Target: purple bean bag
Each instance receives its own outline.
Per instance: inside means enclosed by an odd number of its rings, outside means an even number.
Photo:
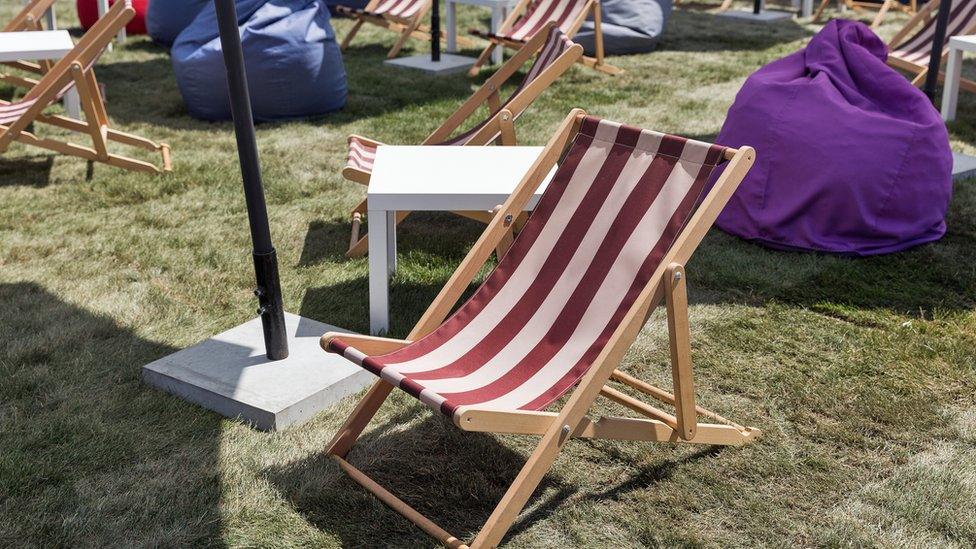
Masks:
[[[736,98],[716,142],[730,146],[752,145],[757,151],[757,162],[716,222],[722,230],[773,248],[817,251],[863,256],[896,252],[941,238],[946,230],[944,219],[952,193],[952,159],[946,129],[937,111],[923,93],[885,63],[887,48],[865,24],[844,20],[833,20],[814,36],[806,48],[763,67],[749,77]]]

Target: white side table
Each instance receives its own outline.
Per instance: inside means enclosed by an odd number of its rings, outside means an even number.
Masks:
[[[955,120],[963,57],[964,51],[976,52],[976,36],[954,36],[949,39],[948,54],[941,107],[942,116],[945,121]]]
[[[369,229],[369,284],[370,330],[373,334],[389,330],[389,278],[396,270],[396,228],[395,219],[397,211],[489,211],[504,203],[542,151],[544,147],[498,146],[463,147],[407,146],[379,146],[367,193]],[[526,207],[532,210],[548,183],[548,178],[540,186]]]
[[[0,62],[23,60],[57,60],[69,53],[75,47],[68,30],[50,30],[46,31],[0,32]],[[80,99],[76,90],[73,86],[64,96],[65,109],[69,117],[80,119]]]
[[[491,32],[497,32],[502,23],[507,17],[510,10],[517,4],[519,0],[446,0],[446,19],[447,37],[446,52],[457,52],[457,29],[456,6],[460,3],[487,7],[491,9]],[[503,62],[503,48],[498,47],[492,52],[492,62],[497,65]]]

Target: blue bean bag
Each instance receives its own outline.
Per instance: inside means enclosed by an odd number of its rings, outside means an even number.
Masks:
[[[206,5],[212,4],[212,0],[154,0],[149,3],[146,18],[146,25],[148,33],[157,43],[167,47],[171,47],[177,37],[194,19]]]
[[[323,0],[237,0],[238,20],[254,117],[258,122],[319,116],[343,108],[347,98],[346,74],[327,7]],[[178,37],[172,48],[172,61],[178,85],[190,115],[203,120],[226,120],[231,118],[226,78],[214,7],[210,3]]]
[[[661,35],[664,31],[669,17],[673,9],[672,0],[601,0],[601,28],[603,36],[605,53],[611,55],[642,53],[653,51],[656,47]],[[586,20],[572,40],[583,46],[587,55],[595,55],[594,36],[594,23]]]

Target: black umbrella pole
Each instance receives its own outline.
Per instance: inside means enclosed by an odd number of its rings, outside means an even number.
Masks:
[[[235,0],[214,0],[224,60],[227,72],[230,102],[234,124],[253,249],[252,253],[257,284],[254,292],[259,301],[258,313],[261,317],[267,356],[271,360],[287,359],[288,349],[276,254],[272,243],[263,186],[243,57],[237,22]]]
[[[754,2],[753,11],[754,15],[758,15],[762,13],[764,1],[762,0],[754,0]]]
[[[933,103],[935,102],[936,88],[940,70],[949,16],[952,8],[952,4],[951,0],[943,0],[939,3],[936,25],[933,35],[932,49],[925,81],[923,88],[925,93]]]
[[[434,0],[432,7],[431,18],[431,38],[432,60],[434,62],[438,62],[441,60],[440,37],[441,32],[440,25],[439,0]]]

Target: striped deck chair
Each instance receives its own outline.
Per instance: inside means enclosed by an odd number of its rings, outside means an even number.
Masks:
[[[424,141],[424,145],[480,146],[498,141],[503,145],[517,145],[514,122],[546,89],[582,56],[582,47],[574,43],[552,24],[547,24],[544,30],[527,43],[471,96],[467,101]],[[368,186],[377,148],[383,143],[358,135],[351,135],[348,139],[349,148],[347,163],[342,172],[343,178]],[[368,250],[368,238],[360,235],[361,221],[367,210],[367,204],[363,199],[352,212],[352,230],[347,257],[362,257]],[[503,103],[498,92],[534,55],[535,59],[519,85]],[[487,104],[489,116],[466,131],[456,133],[462,124],[483,106]],[[487,223],[492,216],[487,212],[457,212],[462,215]],[[398,212],[396,222],[402,221],[410,212]]]
[[[337,333],[325,333],[320,343],[328,352],[337,353],[380,377],[330,443],[328,454],[356,481],[448,547],[467,547],[352,466],[345,456],[392,389],[399,387],[465,431],[541,435],[541,441],[470,547],[494,547],[499,543],[569,438],[577,438],[740,445],[753,441],[761,432],[732,422],[695,404],[684,266],[753,163],[755,154],[749,146],[734,150],[596,119],[576,110],[571,113],[406,340]],[[650,314],[663,300],[667,308],[674,392],[662,390],[617,369]],[[476,293],[448,318],[449,313],[542,180],[558,161],[560,165],[521,233]],[[644,417],[586,417],[597,396],[604,397]],[[612,380],[674,407],[673,414],[608,385]],[[705,192],[713,167],[729,161],[711,189]],[[571,393],[559,411],[545,410],[565,393]],[[698,416],[710,417],[714,422],[698,423]]]
[[[155,143],[144,138],[110,129],[108,117],[92,67],[116,34],[136,14],[129,0],[119,0],[82,37],[71,52],[54,64],[23,98],[15,102],[0,101],[0,154],[5,153],[14,141],[57,152],[132,170],[155,172],[171,170],[168,145]],[[85,120],[77,120],[61,116],[44,114],[44,110],[63,96],[73,86],[78,89]],[[92,148],[50,138],[42,138],[27,130],[32,123],[42,123],[86,135],[94,143]],[[161,153],[163,165],[162,171],[153,164],[107,152],[109,140]]]
[[[940,0],[932,0],[918,11],[892,39],[889,43],[888,65],[910,73],[914,85],[921,87],[924,83],[932,50],[932,44],[936,23],[935,10],[940,4]],[[976,30],[976,0],[957,0],[953,2],[942,50],[942,62],[944,65],[948,52],[948,40],[952,36],[973,34]],[[966,79],[961,79],[960,86],[968,91],[976,92],[976,82]],[[944,75],[940,69],[939,81],[943,80]],[[917,27],[918,31],[908,37]]]
[[[429,29],[421,28],[420,22],[431,7],[433,0],[370,0],[369,4],[364,9],[358,10],[343,6],[336,6],[338,12],[351,17],[356,20],[353,26],[341,44],[341,49],[345,51],[364,23],[370,23],[395,32],[401,35],[388,53],[387,57],[391,59],[397,56],[405,44],[407,39],[411,37],[430,41]]]
[[[482,65],[487,62],[495,48],[499,46],[515,49],[520,48],[548,23],[552,22],[570,38],[574,37],[587,17],[592,16],[594,24],[595,57],[582,56],[580,60],[584,65],[609,74],[621,74],[623,70],[605,63],[600,6],[598,0],[521,0],[501,25],[496,33],[485,33],[476,29],[469,31],[488,40],[489,44],[469,71],[469,76],[474,76],[479,72]]]
[[[888,12],[893,9],[899,11],[912,15],[917,13],[919,1],[917,0],[838,0],[838,6],[846,6],[847,8],[859,13],[866,11],[877,11],[871,23],[871,29],[876,29],[880,26]],[[815,12],[811,20],[813,22],[818,22],[826,9],[832,0],[823,0]]]

